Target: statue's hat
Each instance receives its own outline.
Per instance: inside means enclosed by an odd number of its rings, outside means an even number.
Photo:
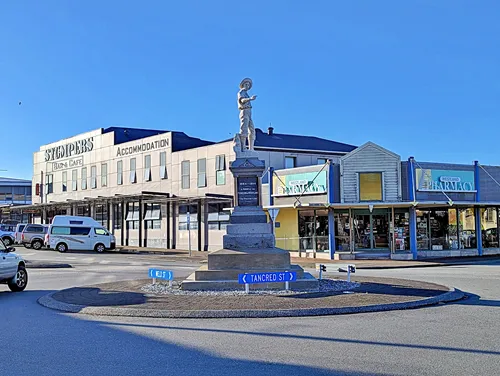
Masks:
[[[241,90],[242,89],[244,88],[244,85],[247,81],[249,84],[251,89],[252,85],[252,80],[249,78],[244,78],[241,82],[239,86]]]

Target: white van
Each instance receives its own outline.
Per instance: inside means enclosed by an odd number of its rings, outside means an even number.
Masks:
[[[47,247],[63,252],[70,250],[94,250],[98,252],[114,249],[116,245],[116,241],[115,236],[109,233],[100,223],[89,217],[75,216],[58,216],[54,217],[47,233],[45,241]]]

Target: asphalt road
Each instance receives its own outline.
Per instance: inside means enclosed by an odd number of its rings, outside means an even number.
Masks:
[[[78,285],[142,278],[150,266],[173,268],[177,275],[188,275],[197,265],[183,260],[166,261],[163,256],[141,255],[55,253],[21,250],[27,259],[73,263],[74,269],[31,269],[29,287],[24,293],[14,294],[0,286],[0,339],[3,351],[0,357],[0,375],[258,375],[498,375],[500,366],[500,262],[489,262],[478,265],[391,270],[357,270],[364,275],[383,276],[424,280],[456,286],[470,294],[468,299],[456,303],[415,310],[311,318],[181,320],[105,317],[65,314],[41,307],[36,302],[37,298],[51,291]]]

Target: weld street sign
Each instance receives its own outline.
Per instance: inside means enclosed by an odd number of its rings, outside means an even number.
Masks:
[[[149,278],[167,280],[173,280],[173,272],[169,270],[163,270],[150,268],[149,271]]]
[[[238,277],[239,284],[246,284],[269,283],[274,283],[295,281],[297,280],[297,276],[296,272],[290,272],[277,272],[263,273],[243,274],[239,274]]]

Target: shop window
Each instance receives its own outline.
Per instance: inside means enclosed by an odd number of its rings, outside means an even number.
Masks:
[[[85,167],[83,167],[81,171],[81,188],[82,190],[86,190],[87,188],[87,168]]]
[[[432,250],[436,251],[443,250],[451,250],[459,248],[459,240],[458,233],[456,209],[438,208],[439,209],[425,210],[417,210],[417,249],[426,250]]]
[[[460,245],[459,245],[461,249],[472,249],[477,248],[476,231],[475,215],[474,208],[461,208],[458,210],[459,222],[459,237]]]
[[[152,180],[151,165],[151,155],[145,155],[144,158],[144,181],[148,182]]]
[[[198,209],[197,205],[179,205],[179,213],[178,218],[179,226],[178,224],[179,230],[194,230],[198,229],[198,217],[197,215]]]
[[[108,209],[107,205],[96,205],[95,208],[95,214],[94,216],[96,221],[100,223],[102,227],[106,227],[107,229],[108,213]]]
[[[47,184],[46,182],[47,190],[47,194],[49,194],[53,193],[53,176],[52,174],[47,174],[46,177]]]
[[[161,208],[160,204],[146,204],[146,210],[145,214],[144,219],[146,222],[146,228],[151,229],[161,229]]]
[[[325,252],[329,250],[329,241],[328,236],[329,232],[328,225],[328,210],[300,210],[298,214],[299,226],[299,241],[301,250],[319,252]]]
[[[483,248],[499,248],[498,220],[497,208],[488,208],[484,209],[481,209],[481,222],[482,242]]]
[[[225,169],[226,171],[225,160],[225,155],[217,155],[216,158],[216,185],[225,185],[226,183],[226,176]]]
[[[67,192],[67,171],[63,171],[62,176],[62,192]]]
[[[198,159],[197,164],[197,184],[198,188],[206,187],[207,185],[206,172],[206,159],[204,158],[202,159]]]
[[[225,230],[229,222],[230,212],[223,209],[229,208],[229,205],[224,203],[215,203],[211,204],[208,204],[208,226],[209,230]]]
[[[190,161],[182,161],[181,164],[181,188],[184,189],[189,189],[190,187]]]
[[[409,233],[409,211],[407,210],[402,211],[401,209],[395,211],[394,218],[394,243],[395,241],[394,249],[395,251],[410,250],[410,246],[409,244],[410,240]]]
[[[106,187],[107,185],[107,165],[108,164],[105,163],[101,164],[101,185],[102,187]]]
[[[123,161],[119,160],[121,161],[117,161],[117,185],[122,185],[123,183]]]
[[[382,184],[382,172],[373,172],[371,173],[359,173],[359,201],[383,201]]]
[[[285,159],[285,169],[295,168],[296,166],[296,158],[291,156],[286,156]]]
[[[160,155],[160,178],[163,179],[167,179],[167,169],[166,156],[166,152],[161,152]]]
[[[351,231],[348,211],[334,210],[335,232],[335,243],[337,250],[342,251],[350,251],[350,235]]]
[[[95,166],[91,166],[91,189],[96,189],[97,187],[97,167]]]
[[[138,229],[139,227],[139,222],[140,218],[139,213],[139,202],[134,202],[132,203],[128,203],[127,208],[127,214],[126,218],[127,226],[128,229]]]
[[[327,159],[325,158],[318,158],[317,160],[317,164],[319,165],[323,165],[327,163]]]
[[[130,177],[130,183],[134,184],[135,183],[137,182],[136,171],[136,158],[131,158],[130,161],[130,174],[129,179]]]
[[[72,190],[75,191],[77,190],[77,184],[78,174],[78,170],[72,170]],[[83,171],[83,168],[82,169]]]
[[[90,209],[88,205],[84,205],[86,206],[81,206],[77,207],[77,215],[80,216],[85,216],[89,217],[90,215]]]
[[[122,227],[122,204],[116,204],[112,206],[114,211],[113,215],[114,229],[121,229]]]

